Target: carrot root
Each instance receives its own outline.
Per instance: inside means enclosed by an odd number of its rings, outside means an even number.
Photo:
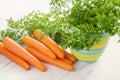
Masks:
[[[30,69],[30,65],[18,56],[7,50],[1,42],[0,43],[0,52],[9,59],[19,65],[26,70],[29,70]]]
[[[56,57],[55,54],[44,45],[38,41],[32,38],[27,35],[28,36],[24,36],[23,38],[23,42],[29,46],[30,46],[34,48],[35,48],[47,56],[48,56],[53,59],[57,58]]]
[[[7,37],[3,39],[3,44],[5,47],[7,49],[12,52],[26,61],[35,67],[44,72],[45,70],[46,72],[46,68],[43,63],[36,58],[32,55],[26,50],[13,40],[11,38],[7,38]]]
[[[73,66],[69,64],[64,62],[64,61],[61,60],[56,58],[57,59],[52,59],[41,53],[36,49],[35,49],[31,47],[27,47],[26,50],[28,51],[33,55],[39,59],[47,63],[51,64],[55,66],[63,69],[66,70],[70,71],[73,70]]]
[[[73,63],[69,60],[65,58],[59,60],[63,60],[61,61],[65,62],[72,65]]]
[[[63,53],[59,48],[54,45],[54,44],[58,45],[52,41],[54,40],[50,40],[52,39],[50,38],[45,35],[43,35],[42,31],[38,29],[36,29],[33,34],[35,38],[41,42],[45,45],[53,52],[55,52],[53,53],[57,55],[56,56],[62,59],[63,59],[65,55]],[[43,36],[43,38],[41,40],[40,37],[42,34]]]
[[[74,61],[75,63],[77,59],[72,55],[66,51],[64,49],[63,51],[65,54],[65,58],[69,60],[74,63]]]

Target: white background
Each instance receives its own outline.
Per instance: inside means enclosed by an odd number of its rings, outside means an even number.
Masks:
[[[74,69],[76,70],[71,71],[71,72],[63,70],[59,68],[52,66],[48,64],[44,64],[46,65],[48,69],[46,72],[42,72],[33,67],[30,68],[32,69],[28,71],[24,70],[20,67],[14,63],[12,62],[2,55],[0,55],[0,80],[120,80],[120,42],[119,44],[117,43],[118,37],[119,36],[114,36],[113,38],[112,36],[107,47],[104,53],[98,61],[89,63],[87,62],[77,61],[74,65]],[[0,29],[5,29],[7,26],[6,20],[10,18],[11,17],[15,20],[16,20],[28,14],[33,11],[39,10],[43,12],[48,12],[49,10],[49,1],[47,0],[0,0]]]

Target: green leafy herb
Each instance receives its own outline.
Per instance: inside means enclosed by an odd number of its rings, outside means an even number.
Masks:
[[[120,1],[118,0],[51,0],[51,11],[47,14],[38,12],[33,12],[22,18],[16,21],[12,19],[13,18],[8,19],[8,27],[6,30],[2,31],[0,31],[0,40],[1,40],[5,37],[10,37],[17,41],[18,43],[22,43],[21,38],[25,35],[27,34],[33,37],[33,31],[36,29],[40,29],[46,34],[50,37],[57,43],[64,48],[70,47],[71,48],[78,50],[84,48],[90,48],[94,43],[98,42],[105,32],[112,36],[118,34],[116,35],[120,35]]]

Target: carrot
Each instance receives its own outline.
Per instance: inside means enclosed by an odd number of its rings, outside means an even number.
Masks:
[[[45,45],[52,51],[56,54],[56,56],[60,58],[64,58],[65,55],[64,54],[59,48],[58,45],[51,39],[44,34],[41,30],[37,29],[36,29],[33,34],[35,38],[41,42]],[[42,39],[40,39],[40,36],[42,36]],[[57,45],[57,48],[56,46]]]
[[[73,70],[72,64],[71,66],[70,64],[63,62],[63,61],[56,58],[57,59],[52,59],[41,53],[36,49],[31,47],[27,47],[26,50],[28,51],[33,55],[39,59],[47,63],[51,64],[55,66],[63,69],[66,70],[70,71]]]
[[[53,59],[57,58],[56,57],[56,55],[49,49],[44,45],[36,40],[32,38],[27,35],[28,36],[24,36],[23,38],[23,42],[29,46],[30,46],[38,50],[42,53],[46,55],[47,56],[48,56]]]
[[[13,61],[14,62],[19,65],[26,70],[30,69],[30,68],[29,64],[22,59],[18,56],[9,51],[4,47],[3,43],[0,42],[0,52],[9,59]]]
[[[72,55],[67,52],[62,48],[58,45],[57,44],[55,41],[45,35],[41,30],[37,29],[36,29],[33,34],[34,34],[34,37],[38,40],[43,43],[55,53],[56,53],[56,54],[60,59],[61,57],[62,59],[64,53],[64,57],[71,61],[74,62],[76,61],[76,58]],[[43,37],[41,40],[40,37],[42,34],[43,36]],[[62,56],[62,57],[60,56],[61,54]]]
[[[73,63],[69,60],[65,58],[59,60],[63,60],[61,61],[65,62],[72,65]]]
[[[7,38],[7,37],[3,39],[3,44],[5,47],[6,48],[10,51],[17,55],[18,56],[22,58],[29,63],[40,70],[44,72],[45,70],[46,72],[46,68],[43,63],[40,62],[42,61],[40,61],[32,55],[22,47],[13,40],[11,38]]]
[[[71,54],[64,50],[61,50],[64,52],[65,56],[65,58],[69,60],[74,63],[75,61],[76,63],[76,58]]]

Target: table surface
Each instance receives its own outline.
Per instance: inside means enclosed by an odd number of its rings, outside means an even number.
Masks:
[[[98,61],[93,62],[89,62],[77,61],[74,65],[74,70],[70,72],[71,71],[66,71],[51,65],[45,63],[45,66],[46,64],[48,70],[46,72],[42,72],[33,67],[32,66],[31,70],[27,71],[23,69],[19,66],[14,63],[2,55],[0,53],[0,80],[120,80],[120,42],[119,44],[117,43],[118,37],[119,36],[112,36],[107,47],[103,54]],[[43,12],[48,12],[49,10],[49,0],[12,0],[0,0],[0,29],[5,29],[7,26],[7,22],[5,21],[11,17],[16,20],[24,16],[33,11],[39,10]]]

